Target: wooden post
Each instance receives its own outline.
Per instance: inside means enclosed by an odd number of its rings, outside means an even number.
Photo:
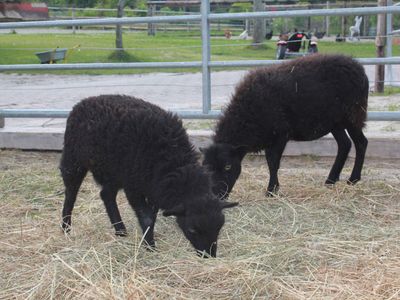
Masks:
[[[118,52],[122,52],[123,50],[122,28],[122,26],[120,25],[116,25],[116,47]],[[125,0],[120,0],[118,1],[117,10],[117,18],[119,18],[123,17],[123,13],[125,4]]]
[[[385,57],[386,23],[386,14],[379,14],[377,20],[377,33],[375,41],[376,49],[376,55],[379,59],[379,57]],[[380,93],[384,92],[385,69],[385,65],[376,65],[375,70],[375,80],[374,91]],[[378,6],[386,6],[386,0],[378,0]]]
[[[257,19],[254,21],[253,42],[253,46],[256,47],[260,47],[262,42],[263,42],[265,35],[266,28],[265,23],[265,19]],[[254,5],[253,3],[254,11],[257,12],[263,12],[265,9],[264,4],[262,0],[254,0]]]
[[[156,11],[156,5],[152,4],[149,4],[148,7],[147,12],[147,16],[152,17],[150,16],[154,16],[154,12]],[[155,24],[153,23],[148,23],[148,35],[155,35]]]
[[[73,4],[72,9],[72,18],[74,21],[75,17],[75,4]],[[72,33],[75,34],[76,32],[76,27],[74,24],[72,27]]]
[[[330,20],[329,16],[326,16],[325,19],[325,28],[327,38],[329,36],[330,24]],[[330,3],[331,2],[327,1],[326,6],[327,10],[328,9],[330,8]]]
[[[369,35],[369,15],[365,15],[363,19],[363,28],[364,36],[368,37]]]
[[[347,26],[347,20],[346,16],[342,16],[341,19],[341,33],[344,39],[346,37],[347,29],[348,31]],[[344,4],[344,8],[347,8],[347,3],[345,0]]]

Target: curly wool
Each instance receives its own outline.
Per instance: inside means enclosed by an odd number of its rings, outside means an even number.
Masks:
[[[216,132],[213,138],[215,143],[225,143],[238,146],[245,146],[248,152],[256,152],[262,150],[278,136],[286,135],[288,140],[307,141],[317,139],[330,132],[333,128],[344,129],[347,124],[351,124],[356,128],[364,128],[367,114],[367,102],[369,89],[368,80],[363,67],[352,58],[341,55],[321,55],[315,54],[280,64],[256,69],[249,72],[237,86],[231,101],[224,111],[216,127]]]
[[[193,199],[192,195],[207,195],[210,191],[210,176],[198,165],[198,158],[184,128],[181,121],[175,114],[165,111],[157,106],[139,99],[122,95],[103,95],[85,99],[74,107],[68,119],[64,144],[64,150],[60,168],[62,172],[66,172],[77,164],[92,172],[96,181],[101,185],[111,185],[119,189],[129,186],[139,193],[145,195],[155,201],[160,209],[169,209],[185,199]]]

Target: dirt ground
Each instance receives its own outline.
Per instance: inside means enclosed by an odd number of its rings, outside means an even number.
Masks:
[[[281,192],[276,198],[267,198],[264,194],[268,177],[266,165],[261,156],[250,156],[244,161],[242,174],[230,198],[241,205],[226,211],[226,223],[220,234],[217,259],[202,259],[196,256],[172,218],[158,217],[155,231],[158,251],[150,252],[141,247],[141,234],[132,210],[128,207],[124,194],[120,193],[118,202],[130,235],[125,238],[115,238],[99,196],[99,190],[90,175],[85,179],[74,210],[72,233],[68,236],[63,235],[59,227],[63,196],[63,186],[58,170],[59,152],[34,152],[10,150],[0,150],[0,299],[318,299],[399,299],[400,293],[400,160],[366,160],[362,181],[354,186],[349,186],[342,181],[329,189],[323,184],[334,158],[304,157],[283,157],[280,173]],[[349,160],[343,171],[342,180],[350,175],[353,160]]]

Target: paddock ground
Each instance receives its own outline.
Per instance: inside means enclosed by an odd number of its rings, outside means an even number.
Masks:
[[[149,252],[140,246],[141,237],[136,220],[122,192],[119,196],[120,209],[130,234],[125,238],[115,237],[99,195],[99,190],[90,176],[85,179],[73,214],[73,232],[68,236],[63,235],[59,226],[63,197],[63,185],[57,169],[60,152],[28,152],[13,150],[1,150],[0,159],[0,299],[267,299],[399,299],[400,292],[400,160],[366,160],[362,181],[354,186],[348,186],[342,181],[330,189],[323,184],[334,158],[302,157],[284,157],[280,172],[281,194],[274,198],[264,197],[268,172],[262,158],[252,156],[245,160],[242,176],[235,187],[231,200],[240,202],[240,206],[226,211],[226,223],[221,232],[217,259],[202,259],[197,257],[172,218],[159,217],[156,224],[157,252]],[[346,178],[351,172],[351,160],[346,164],[342,177]]]

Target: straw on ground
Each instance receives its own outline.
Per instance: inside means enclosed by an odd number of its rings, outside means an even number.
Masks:
[[[122,192],[118,200],[130,234],[125,238],[115,237],[99,195],[99,189],[90,177],[85,180],[74,211],[73,231],[68,237],[61,233],[60,218],[63,199],[63,185],[57,168],[60,154],[47,152],[0,151],[0,299],[203,299],[310,299],[398,299],[400,295],[400,161],[367,160],[362,181],[353,187],[340,182],[332,188],[324,187],[323,182],[332,162],[331,158],[304,157],[283,159],[280,174],[283,183],[280,196],[267,199],[262,192],[266,187],[267,169],[262,158],[247,158],[243,172],[231,196],[232,200],[240,202],[241,206],[226,213],[226,222],[219,240],[218,259],[199,259],[172,220],[159,216],[156,226],[157,251],[150,252],[139,246],[142,237],[135,217]],[[344,170],[343,179],[350,173],[351,161]]]

